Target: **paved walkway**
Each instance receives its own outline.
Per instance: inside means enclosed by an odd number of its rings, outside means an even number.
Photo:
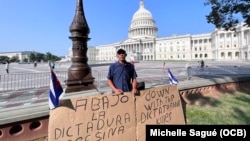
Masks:
[[[42,88],[28,89],[24,90],[12,91],[4,91],[0,92],[0,110],[6,108],[15,107],[33,104],[35,103],[39,103],[48,102],[49,88],[50,87],[44,87]],[[154,86],[168,84],[168,79],[166,75],[161,78],[157,78],[152,74],[156,73],[156,74],[160,72],[155,72],[156,68],[162,68],[162,62],[148,62],[146,63],[140,63],[136,64],[136,67],[137,71],[141,73],[143,75],[137,80],[140,81],[144,81],[146,84],[146,88],[149,88]],[[215,75],[214,76],[212,71],[210,72],[205,71],[201,73],[191,77],[188,80],[186,74],[180,75],[178,75],[178,79],[182,85],[186,84],[185,85],[189,84],[190,85],[195,85],[196,80],[199,83],[200,80],[223,79],[225,78],[225,75]],[[21,73],[25,72],[33,67],[34,66],[25,65],[12,65],[12,69],[13,69],[17,72]],[[185,68],[186,62],[179,62],[171,64],[166,64],[166,66],[170,68],[179,67]],[[107,93],[111,92],[109,88],[108,87],[104,85],[103,87],[98,90],[102,93]],[[39,69],[39,67],[31,71],[37,71],[41,72],[48,71],[46,66],[41,66],[41,64]],[[95,70],[106,71],[108,68],[108,66],[97,66],[99,67],[94,67],[91,69]],[[231,75],[226,75],[228,77],[232,77],[236,76],[235,72],[231,72]],[[219,66],[217,62],[216,67],[220,67],[222,69],[226,68],[224,67],[226,66],[222,67],[221,66],[225,64],[219,64]],[[192,62],[188,65],[195,67],[196,63]],[[246,65],[245,65],[244,69],[248,71],[250,67]],[[68,69],[65,67],[61,67],[57,69],[65,70]],[[179,72],[179,74],[186,73],[184,72]],[[142,69],[144,68],[148,68],[148,70]],[[207,64],[210,65],[216,65],[214,64]],[[151,76],[153,77],[149,77],[149,75]],[[64,88],[66,88],[65,85]],[[143,78],[148,78],[146,79]]]

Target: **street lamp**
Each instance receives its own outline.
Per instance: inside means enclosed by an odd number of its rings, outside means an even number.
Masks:
[[[88,51],[87,42],[87,41],[91,39],[87,37],[90,31],[84,13],[82,0],[77,0],[77,4],[75,13],[74,18],[70,26],[70,28],[71,36],[69,37],[72,41],[72,56],[71,58],[72,64],[68,70],[68,78],[65,82],[67,86],[65,92],[65,93],[74,92],[85,90],[96,89],[94,85],[94,78],[91,73],[91,69],[88,64],[87,49]]]

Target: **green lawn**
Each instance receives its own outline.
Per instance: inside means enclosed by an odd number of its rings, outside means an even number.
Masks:
[[[186,112],[187,124],[208,124],[206,125],[213,124],[218,124],[216,125],[223,124],[228,124],[226,125],[233,124],[240,124],[245,125],[250,124],[250,94],[244,93],[239,93],[235,94],[225,94],[223,95],[219,98],[208,97],[209,102],[210,103],[202,106],[188,105],[186,107]]]

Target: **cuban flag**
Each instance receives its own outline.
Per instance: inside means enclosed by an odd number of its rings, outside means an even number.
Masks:
[[[168,71],[169,81],[171,85],[176,84],[178,84],[178,80],[174,77],[169,68],[168,67]]]
[[[49,106],[50,110],[55,108],[59,106],[60,102],[59,104],[59,98],[62,93],[63,93],[63,89],[53,70],[54,69],[49,69],[51,70],[50,81],[50,85],[49,100]]]

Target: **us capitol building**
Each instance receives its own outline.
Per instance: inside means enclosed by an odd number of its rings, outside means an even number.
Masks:
[[[158,28],[156,26],[155,21],[150,11],[145,8],[144,2],[145,1],[141,0],[139,4],[139,8],[134,14],[132,18],[130,26],[128,32],[128,39],[118,42],[110,44],[96,46],[94,47],[88,47],[88,51],[87,53],[89,60],[108,61],[112,61],[116,60],[116,50],[121,47],[125,49],[128,55],[127,58],[128,61],[135,60],[133,61],[160,60],[221,60],[219,61],[228,60],[232,60],[236,61],[243,60],[249,60],[250,52],[250,28],[240,24],[236,27],[237,31],[226,31],[222,29],[216,29],[211,33],[192,35],[188,34],[184,35],[179,35],[167,37],[157,37]],[[72,55],[71,48],[70,49],[70,55]]]
[[[202,60],[216,60],[221,61],[225,60],[236,61],[240,61],[250,60],[250,27],[243,26],[243,22],[236,27],[236,31],[226,31],[222,29],[216,29],[211,33],[192,35],[188,34],[184,35],[178,35],[167,37],[157,37],[158,29],[156,26],[155,21],[150,11],[145,8],[144,1],[140,0],[139,8],[134,14],[132,18],[130,26],[128,32],[128,38],[125,40],[110,44],[96,46],[94,47],[88,47],[87,55],[89,61],[112,61],[112,62],[116,60],[116,50],[121,47],[126,49],[128,55],[127,58],[128,61],[134,60],[135,61],[162,60]],[[14,56],[18,56],[21,62],[30,55],[31,51],[23,51],[21,52],[10,52],[0,53],[0,57],[2,55],[10,57]],[[66,57],[60,61],[69,61],[72,55],[72,46],[69,49],[69,55],[65,56]]]

